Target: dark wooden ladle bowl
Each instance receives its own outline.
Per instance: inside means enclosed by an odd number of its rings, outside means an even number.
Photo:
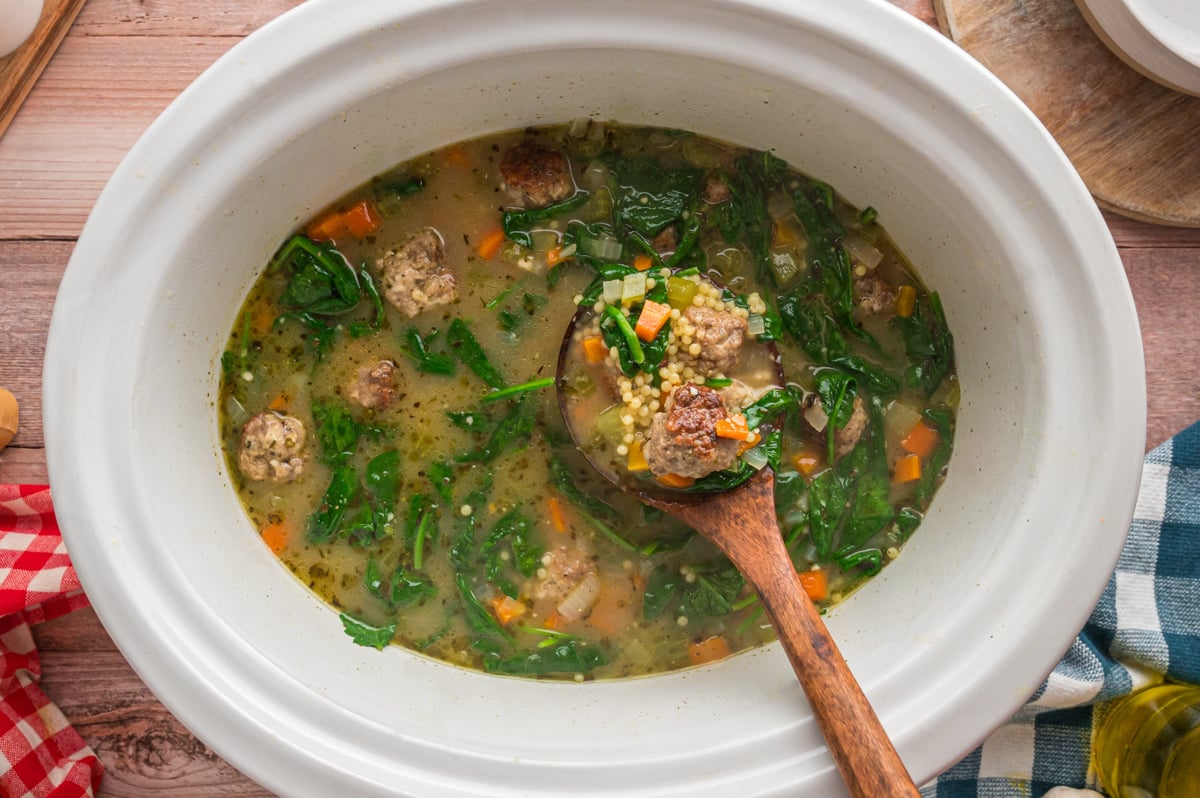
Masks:
[[[722,492],[704,493],[668,492],[638,490],[590,457],[591,447],[583,447],[565,403],[564,371],[577,322],[591,311],[581,307],[568,326],[558,358],[556,387],[564,423],[587,462],[626,493],[683,521],[715,544],[740,571],[750,586],[755,590],[805,693],[832,756],[852,796],[856,798],[920,796],[917,789],[875,713],[800,582],[779,530],[774,501],[774,473],[768,465],[738,488]]]

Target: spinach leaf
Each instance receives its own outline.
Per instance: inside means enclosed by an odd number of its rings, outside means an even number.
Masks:
[[[757,277],[763,284],[774,284],[774,272],[771,267],[770,254],[774,225],[766,207],[766,197],[779,186],[779,180],[786,163],[767,152],[753,152],[740,157],[735,164],[736,178],[727,181],[731,191],[731,200],[720,207],[718,225],[726,241],[732,244],[743,238],[754,257]]]
[[[584,205],[590,196],[587,191],[579,190],[573,196],[544,207],[531,209],[511,209],[503,212],[501,223],[507,238],[525,247],[532,247],[531,231],[537,224],[563,215],[575,210]]]
[[[738,570],[726,562],[709,570],[693,565],[692,572],[695,576],[695,582],[685,583],[682,606],[685,615],[691,618],[696,618],[725,615],[733,610],[733,603],[744,584],[744,579]]]
[[[914,490],[914,499],[922,510],[926,508],[949,461],[953,447],[954,427],[953,417],[949,409],[943,406],[926,409],[923,415],[926,422],[938,432],[938,442]]]
[[[274,321],[272,326],[279,326],[289,321],[294,321],[305,327],[309,332],[302,336],[318,363],[322,361],[324,356],[336,340],[341,325],[331,324],[314,314],[304,311],[292,311],[281,314]]]
[[[374,312],[372,321],[368,322],[356,321],[351,323],[350,328],[351,337],[356,338],[364,337],[380,330],[386,318],[382,299],[372,277],[365,266],[360,267],[358,276],[364,293],[370,301]]]
[[[673,562],[665,562],[659,564],[651,573],[647,579],[643,594],[643,617],[647,620],[651,620],[660,616],[668,606],[670,602],[679,592],[684,582],[677,565]]]
[[[284,244],[272,261],[270,268],[285,267],[292,277],[278,300],[281,305],[319,315],[335,315],[354,309],[362,296],[358,275],[337,249],[330,244],[320,244],[302,235],[295,235]]]
[[[317,436],[321,446],[322,453],[320,459],[323,464],[333,467],[346,463],[353,457],[357,450],[359,438],[365,435],[374,439],[381,437],[384,433],[384,428],[356,422],[348,409],[340,405],[322,402],[313,402],[312,412],[317,425]]]
[[[492,364],[466,323],[461,318],[456,318],[451,322],[447,335],[447,341],[459,359],[488,385],[493,388],[500,389],[507,387],[507,381],[503,376]]]
[[[511,408],[493,427],[487,440],[472,451],[456,456],[456,462],[490,462],[515,443],[519,449],[526,446],[533,431],[536,420],[536,405],[526,401],[526,395],[520,395],[512,404]]]
[[[322,543],[339,531],[348,507],[357,498],[359,490],[358,475],[352,466],[340,466],[335,469],[329,485],[315,512],[309,516],[306,533],[310,543]]]
[[[478,650],[495,653],[502,645],[514,643],[513,639],[494,616],[486,610],[471,588],[466,576],[460,573],[455,577],[464,611],[464,615],[469,629],[475,637],[471,644]]]
[[[486,671],[490,673],[516,675],[542,675],[554,673],[587,673],[597,667],[608,663],[609,659],[603,650],[596,646],[580,639],[575,638],[546,648],[541,648],[504,658],[485,658],[484,665]]]
[[[454,472],[453,467],[443,460],[439,459],[430,463],[427,470],[427,476],[444,505],[448,507],[452,501],[452,491]]]
[[[365,489],[372,500],[386,510],[395,507],[399,486],[400,453],[395,450],[391,450],[374,457],[367,465],[363,480]]]
[[[435,353],[431,350],[439,333],[436,329],[423,338],[415,327],[410,326],[405,333],[405,344],[403,351],[414,363],[418,371],[424,373],[444,375],[453,375],[456,370],[456,363],[453,357],[447,354]]]
[[[609,186],[614,202],[613,215],[619,228],[625,225],[646,236],[653,236],[669,225],[681,219],[698,192],[703,170],[689,167],[673,169],[665,167],[655,158],[610,156],[607,160],[610,172]]]
[[[913,362],[906,371],[906,377],[909,387],[922,388],[927,398],[931,397],[953,365],[953,338],[948,328],[939,295],[933,292],[916,303],[912,315],[907,318],[896,316],[893,322],[900,327],[908,356]]]
[[[882,552],[877,548],[872,548],[839,555],[837,561],[838,567],[847,572],[859,566],[865,566],[866,575],[876,575],[882,568]]]
[[[798,407],[800,398],[794,388],[771,389],[742,411],[746,417],[748,429],[755,430],[763,423],[777,417],[783,413]]]
[[[402,566],[397,566],[390,579],[389,603],[394,607],[416,606],[422,603],[436,594],[436,588],[429,579],[410,572]]]
[[[577,507],[585,521],[617,546],[628,551],[637,551],[639,548],[617,533],[613,526],[622,523],[622,516],[611,506],[581,489],[575,481],[567,464],[556,455],[552,455],[549,465],[552,482],[557,490]]]
[[[345,633],[351,637],[355,644],[371,647],[381,651],[391,640],[395,634],[397,626],[394,622],[386,626],[378,627],[367,624],[345,613],[341,613],[339,617],[343,625]]]
[[[476,540],[476,529],[478,521],[477,510],[487,504],[487,495],[491,485],[491,480],[489,475],[482,486],[468,494],[464,502],[472,511],[466,516],[456,513],[455,518],[456,538],[451,547],[450,554],[451,563],[459,574],[469,571],[474,555]]]
[[[836,468],[828,468],[817,475],[812,481],[809,488],[809,529],[819,559],[827,561],[833,552],[834,540],[840,530],[849,495],[849,484]]]
[[[499,546],[507,540],[509,542],[514,564],[518,571],[527,578],[532,577],[539,567],[543,549],[531,541],[532,522],[516,508],[504,515],[497,521],[488,537],[480,548],[480,554],[486,558],[486,575],[493,580],[497,577],[503,566],[503,561],[499,554]]]

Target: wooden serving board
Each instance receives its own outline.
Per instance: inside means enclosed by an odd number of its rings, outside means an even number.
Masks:
[[[1141,75],[1112,53],[1093,32],[1073,0],[933,0],[941,30],[1007,84],[1031,108],[1058,141],[1101,206],[1136,219],[1179,226],[1200,227],[1200,98],[1173,91]]]
[[[63,39],[86,0],[45,0],[45,4],[38,24],[30,38],[15,51],[6,56],[0,58],[0,137],[2,137],[24,100]]]

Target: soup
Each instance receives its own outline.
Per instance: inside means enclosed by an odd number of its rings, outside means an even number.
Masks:
[[[613,476],[676,491],[728,489],[766,466],[774,469],[780,527],[809,596],[823,609],[837,603],[898,556],[942,481],[950,457],[958,395],[952,343],[939,303],[887,236],[873,210],[852,208],[828,186],[765,154],[682,131],[580,122],[509,132],[457,144],[406,162],[332,204],[284,243],[245,299],[222,360],[220,425],[232,480],[260,538],[295,575],[338,611],[351,642],[375,647],[396,644],[454,664],[499,674],[580,680],[645,675],[715,660],[773,639],[772,631],[738,571],[706,541],[682,524],[630,498],[588,464],[562,420],[558,392],[590,457],[603,452]],[[688,458],[668,443],[685,427]],[[688,456],[719,451],[709,469]],[[565,377],[555,381],[561,348]],[[575,313],[580,321],[562,346]]]

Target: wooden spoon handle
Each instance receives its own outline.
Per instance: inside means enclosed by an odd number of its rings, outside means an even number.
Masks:
[[[760,598],[766,612],[773,622],[785,651],[805,692],[834,759],[852,796],[856,798],[877,798],[897,796],[919,797],[919,792],[876,715],[804,590],[795,571],[785,574],[777,570],[758,585]]]

